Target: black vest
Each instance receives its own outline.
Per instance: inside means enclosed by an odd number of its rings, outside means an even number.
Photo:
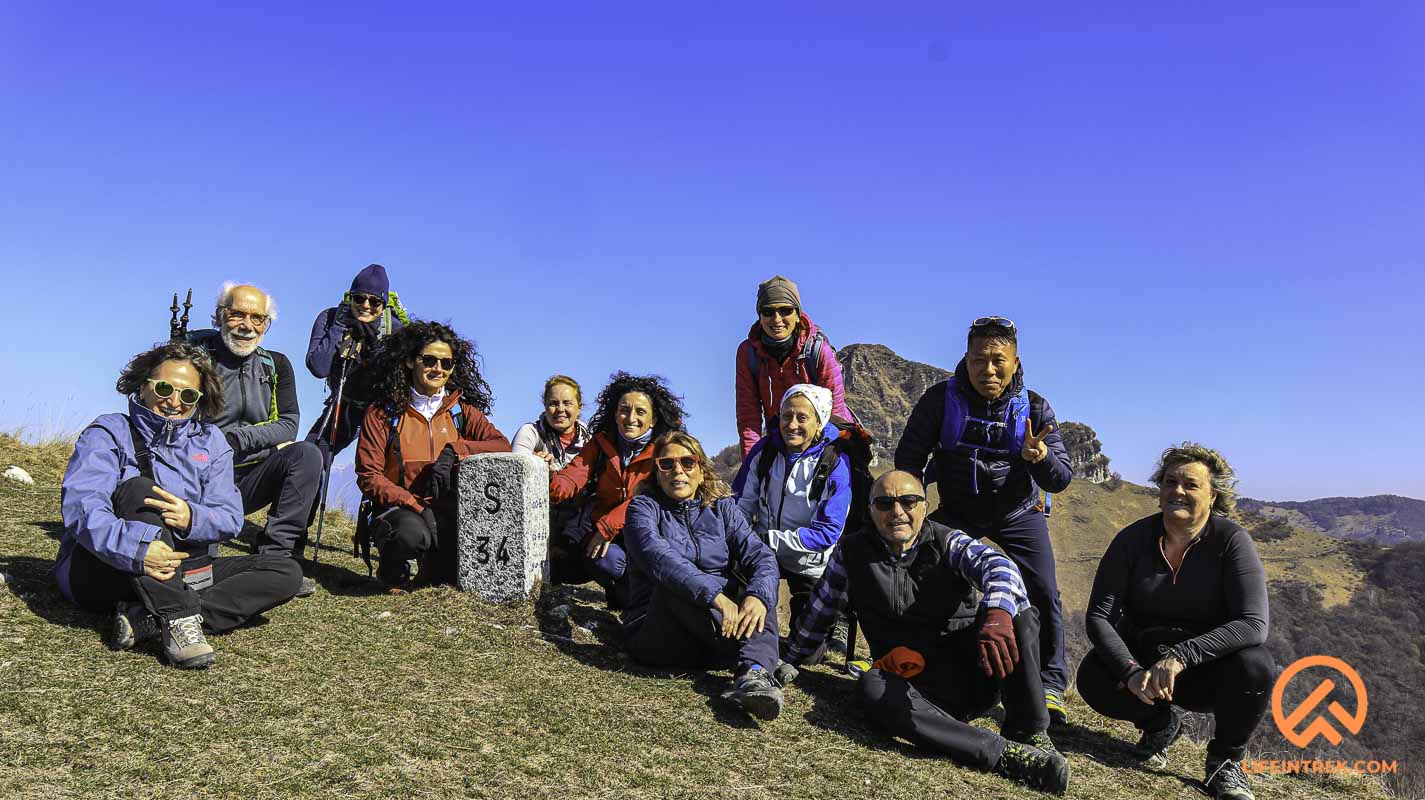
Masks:
[[[953,530],[927,519],[924,523],[918,543],[909,555],[895,559],[873,526],[868,526],[841,539],[843,564],[847,572],[850,603],[874,657],[878,658],[897,646],[906,646],[923,653],[939,648],[944,637],[974,624],[980,597],[978,589],[947,562],[946,554]]]

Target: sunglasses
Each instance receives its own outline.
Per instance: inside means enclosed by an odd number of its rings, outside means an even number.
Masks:
[[[419,357],[421,364],[426,368],[434,368],[438,363],[443,370],[448,371],[452,370],[455,362],[453,358],[441,358],[428,354],[421,354]]]
[[[147,379],[147,383],[151,384],[153,393],[160,399],[169,399],[177,391],[179,401],[186,406],[195,406],[203,396],[203,392],[195,388],[184,388],[179,390],[170,382],[157,379]]]
[[[655,465],[660,472],[672,473],[676,467],[681,467],[681,471],[685,473],[691,473],[695,468],[699,466],[699,460],[693,456],[683,456],[681,457],[662,457],[655,459]]]
[[[248,320],[253,327],[262,327],[270,320],[270,315],[266,314],[252,313],[241,311],[228,307],[224,309],[225,313],[224,317],[225,321],[239,321]]]
[[[992,326],[1005,328],[1012,331],[1016,329],[1015,323],[1011,320],[1007,318],[999,316],[987,316],[976,318],[972,323],[972,327]]]
[[[386,304],[385,299],[375,295],[360,293],[352,293],[350,296],[351,301],[358,306],[369,306],[375,308],[382,308]]]
[[[777,306],[775,307],[764,307],[758,310],[762,317],[789,317],[795,315],[797,310],[795,306]]]
[[[912,511],[927,499],[924,496],[909,494],[898,496],[878,496],[871,499],[872,506],[879,511],[890,511],[898,502],[906,512]]]

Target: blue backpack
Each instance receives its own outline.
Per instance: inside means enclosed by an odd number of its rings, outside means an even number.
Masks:
[[[1029,419],[1030,405],[1027,388],[1010,398],[1003,419],[993,420],[976,417],[969,414],[963,397],[956,389],[955,377],[950,377],[947,382],[945,414],[942,423],[940,442],[940,449],[974,453],[981,451],[1018,458],[1024,443],[1025,420]],[[1008,433],[1008,443],[1004,442]]]

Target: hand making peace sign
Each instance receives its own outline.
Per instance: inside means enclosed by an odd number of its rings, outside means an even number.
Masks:
[[[1026,416],[1025,423],[1025,435],[1021,453],[1022,459],[1031,464],[1040,462],[1049,455],[1049,450],[1044,441],[1056,428],[1053,424],[1047,425],[1037,436],[1033,433],[1031,420]]]

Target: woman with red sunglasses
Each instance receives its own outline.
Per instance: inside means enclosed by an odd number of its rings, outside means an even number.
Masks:
[[[478,354],[472,342],[458,336],[449,326],[434,322],[414,322],[381,342],[372,371],[375,379],[374,400],[362,424],[356,455],[357,482],[369,504],[366,531],[381,554],[377,574],[388,593],[401,594],[416,585],[451,580],[455,573],[455,475],[458,459],[478,453],[511,451],[508,439],[485,417],[492,403],[490,387],[478,369]]]

